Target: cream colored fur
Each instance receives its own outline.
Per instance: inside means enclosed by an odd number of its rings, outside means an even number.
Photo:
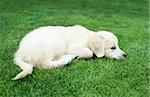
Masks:
[[[23,71],[14,77],[13,80],[16,80],[24,77],[30,74],[32,74],[33,68],[33,67],[48,68],[54,68],[66,65],[67,64],[77,57],[80,58],[89,58],[93,57],[93,53],[99,58],[104,56],[112,58],[121,59],[125,58],[123,56],[124,52],[119,48],[118,43],[117,37],[113,34],[109,32],[105,31],[94,32],[84,27],[79,25],[74,25],[76,26],[63,27],[65,26],[53,26],[41,27],[32,31],[24,37],[20,43],[19,48],[15,54],[15,56],[14,60],[15,64],[19,66]],[[116,46],[116,50],[112,52],[111,48],[112,46]]]

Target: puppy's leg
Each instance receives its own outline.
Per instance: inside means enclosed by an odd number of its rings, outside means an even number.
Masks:
[[[79,58],[89,58],[93,57],[93,52],[88,48],[83,48],[81,49],[75,50],[71,50],[71,52],[70,53],[75,55]]]
[[[74,55],[65,55],[61,56],[58,60],[54,61],[52,61],[50,60],[46,66],[46,68],[54,68],[63,66],[71,62],[76,56]]]

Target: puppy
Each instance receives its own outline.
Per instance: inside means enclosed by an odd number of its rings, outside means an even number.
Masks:
[[[80,58],[89,58],[93,57],[93,53],[99,58],[103,57],[104,56],[111,58],[120,59],[124,59],[126,55],[119,47],[118,44],[118,40],[116,36],[110,32],[104,31],[102,31],[94,32],[84,27],[79,25],[74,25],[76,26],[63,27],[65,26],[53,26],[41,27],[32,31],[24,37],[20,43],[19,48],[15,54],[14,60],[15,64],[19,66],[23,71],[21,72],[12,79],[16,80],[24,77],[30,74],[32,74],[33,68],[33,67],[48,68],[54,68],[66,65],[67,64],[77,57]]]

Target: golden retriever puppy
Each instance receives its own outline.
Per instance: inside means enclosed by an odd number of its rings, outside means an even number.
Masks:
[[[15,54],[14,60],[15,64],[19,66],[23,71],[21,72],[12,79],[16,80],[24,77],[30,74],[32,74],[33,68],[33,67],[48,68],[53,68],[63,66],[67,64],[77,57],[80,58],[92,58],[94,53],[98,58],[105,56],[110,58],[123,59],[125,58],[125,52],[124,52],[119,48],[118,44],[118,40],[116,36],[110,32],[104,31],[94,32],[84,27],[79,25],[74,25],[76,26],[63,27],[65,26],[53,26],[41,27],[32,31],[24,37],[20,43],[19,48]]]

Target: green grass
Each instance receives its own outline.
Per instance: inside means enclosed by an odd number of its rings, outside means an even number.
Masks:
[[[148,25],[149,21],[148,11],[148,0],[0,0],[0,97],[149,97],[149,74],[150,70],[149,65],[150,64],[149,57],[148,47],[150,46],[149,43]],[[67,66],[60,68],[50,70],[42,69],[35,68],[32,75],[17,81],[13,81],[10,79],[22,70],[13,63],[13,56],[18,47],[21,38],[30,31],[37,28],[41,26],[54,25],[62,25],[66,26],[79,24],[84,26],[90,29],[95,31],[102,30],[107,30],[111,31],[117,35],[120,41],[120,46],[127,54],[127,58],[122,61],[118,61],[111,59],[104,58],[102,59],[85,59],[75,60]]]

